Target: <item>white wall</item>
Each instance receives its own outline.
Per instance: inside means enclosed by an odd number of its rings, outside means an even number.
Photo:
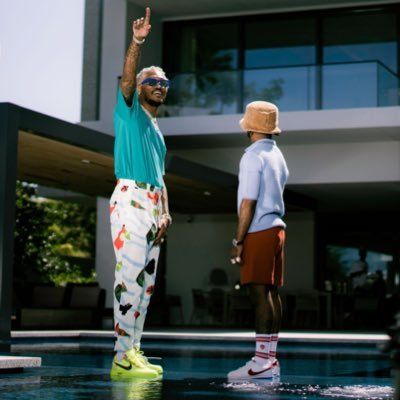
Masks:
[[[214,268],[222,268],[227,272],[231,286],[239,279],[238,267],[230,264],[229,259],[232,239],[235,233],[236,221],[236,215],[195,215],[192,222],[187,222],[189,216],[185,215],[173,214],[174,221],[168,234],[167,253],[167,273],[166,277],[167,287],[167,294],[180,296],[182,301],[185,322],[189,324],[192,308],[192,289],[209,289],[208,280],[210,271]]]
[[[115,266],[116,263],[114,249],[112,243],[109,215],[109,199],[99,197],[97,200],[97,210],[96,233],[96,266],[97,280],[102,288],[106,289],[106,307],[113,307],[113,289]]]
[[[237,220],[236,215],[195,215],[192,222],[188,222],[188,215],[174,215],[174,222],[168,235],[167,264],[167,294],[180,296],[182,300],[185,322],[189,323],[192,310],[192,288],[209,290],[208,280],[210,272],[213,268],[223,268],[227,273],[231,288],[239,278],[239,267],[229,263],[229,259],[231,247],[231,241],[235,233]],[[287,232],[285,290],[304,290],[313,289],[314,281],[314,217],[312,213],[289,213],[285,219],[288,225]]]
[[[285,257],[286,255],[285,278],[284,289],[289,291],[294,290],[310,290],[314,288],[315,254],[315,219],[313,213],[309,212],[289,213],[284,217],[287,227],[286,233],[287,235]]]
[[[339,183],[400,181],[400,141],[394,141],[392,142],[337,143],[327,144],[283,146],[283,151],[288,162],[291,173],[289,183],[303,184],[322,183]]]
[[[117,77],[121,75],[126,49],[125,37],[126,23],[126,0],[105,0],[103,11],[102,57],[101,80],[100,120],[108,124],[112,123],[113,115],[113,111],[115,104],[117,89]]]
[[[343,143],[292,145],[279,145],[279,138],[277,142],[285,157],[290,171],[289,184],[349,183],[361,182],[400,181],[400,141]],[[232,173],[236,175],[238,170],[239,161],[245,148],[231,147],[229,148],[217,148],[182,150],[176,150],[169,152],[179,155],[192,161],[197,162]]]
[[[127,4],[126,0],[104,0],[103,7],[102,32],[101,59],[100,90],[100,109],[98,121],[83,121],[82,125],[108,134],[113,135],[113,111],[115,106],[118,82],[118,78],[122,73],[122,71],[126,49],[126,34]]]
[[[191,216],[194,221],[187,223],[189,216],[180,214],[173,214],[174,222],[168,234],[167,263],[167,294],[180,294],[184,300],[185,316],[189,320],[191,309],[191,288],[207,288],[209,271],[214,268],[224,268],[229,275],[232,284],[238,279],[237,268],[233,268],[229,262],[230,243],[235,231],[236,219],[235,215],[220,216],[216,215],[201,215]],[[109,219],[109,211],[108,198],[97,198],[96,252],[96,267],[97,279],[101,287],[105,288],[107,292],[106,307],[113,307],[113,298],[112,294],[113,288],[115,265],[115,257],[112,243]]]
[[[279,117],[280,125],[284,133],[301,132],[322,132],[326,131],[338,133],[352,129],[363,129],[368,130],[378,128],[386,129],[400,127],[400,118],[399,107],[378,107],[374,108],[341,109],[329,110],[319,110],[282,112]],[[215,115],[174,117],[164,118],[160,119],[160,126],[163,132],[167,135],[175,135],[179,136],[192,135],[223,134],[242,133],[239,122],[244,114],[233,114],[231,115]],[[377,131],[378,136],[381,133]]]
[[[113,111],[115,104],[117,85],[117,78],[122,72],[124,57],[126,50],[126,30],[127,8],[126,0],[104,0],[103,7],[103,19],[102,24],[103,28],[102,37],[102,57],[100,101],[100,121],[84,122],[81,124],[109,134],[113,134]],[[112,243],[109,216],[109,199],[103,198],[97,198],[96,252],[96,267],[97,279],[101,287],[106,288],[106,307],[113,307],[113,289],[115,266],[115,258],[114,249]]]
[[[235,233],[237,219],[236,215],[195,215],[173,214],[173,224],[168,234],[167,253],[167,273],[166,278],[167,294],[180,296],[183,304],[185,322],[189,323],[192,310],[192,288],[209,289],[209,273],[214,268],[223,268],[228,276],[229,284],[231,288],[239,278],[239,270],[237,266],[233,266],[229,261],[231,246],[231,241]],[[305,290],[313,288],[314,280],[314,217],[312,213],[288,213],[285,218],[288,226],[287,231],[285,290]],[[115,264],[115,259],[110,230],[108,204],[108,199],[98,197],[97,202],[96,253],[96,268],[98,283],[107,291],[106,307],[113,307],[113,288]]]
[[[82,74],[84,33],[84,0],[41,0],[37,1],[25,0],[0,0],[0,102],[11,102],[30,109],[72,122],[80,121],[81,106]]]
[[[100,121],[88,121],[82,122],[82,125],[95,129],[107,134],[114,135],[113,121],[113,113],[116,101],[117,85],[117,78],[122,75],[124,60],[128,44],[127,41],[131,37],[128,33],[131,29],[130,25],[135,17],[137,18],[144,15],[144,7],[140,7],[132,3],[127,3],[126,0],[104,0],[103,14],[102,51],[100,102]],[[157,65],[161,64],[162,52],[162,25],[160,17],[153,13],[151,20],[152,30],[142,49],[140,68],[149,65]]]

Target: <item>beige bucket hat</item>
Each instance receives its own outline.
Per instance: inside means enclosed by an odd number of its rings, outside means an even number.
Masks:
[[[246,106],[246,110],[244,116],[239,123],[242,129],[246,132],[255,132],[267,134],[277,134],[282,133],[278,125],[279,123],[279,111],[278,107],[271,103],[263,101],[255,101],[250,103]]]

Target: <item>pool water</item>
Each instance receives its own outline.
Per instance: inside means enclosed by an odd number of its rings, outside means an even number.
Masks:
[[[165,371],[163,380],[123,382],[114,382],[110,380],[109,373],[112,357],[112,344],[108,342],[83,342],[71,343],[29,343],[12,345],[11,355],[42,356],[42,368],[28,369],[21,373],[0,374],[0,400],[32,399],[65,400],[75,399],[149,400],[168,399],[341,399],[390,399],[393,395],[390,361],[372,346],[358,346],[310,345],[306,346],[292,345],[280,345],[279,350],[279,357],[281,365],[281,380],[260,380],[248,382],[227,382],[226,373],[244,364],[249,358],[254,349],[251,343],[239,344],[235,343],[182,341],[148,342],[143,345],[146,355],[155,357],[151,361],[163,365]]]

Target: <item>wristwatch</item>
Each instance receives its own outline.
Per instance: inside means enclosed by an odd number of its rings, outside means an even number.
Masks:
[[[238,241],[235,237],[233,240],[232,238],[232,244],[235,248],[236,247],[243,244],[244,241],[242,240]]]

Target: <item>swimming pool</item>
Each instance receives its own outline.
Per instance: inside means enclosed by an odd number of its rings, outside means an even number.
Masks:
[[[46,399],[50,400],[101,399],[123,400],[194,399],[344,399],[390,399],[393,394],[390,361],[370,344],[362,346],[318,344],[301,345],[297,344],[284,344],[280,345],[281,376],[280,381],[265,380],[254,382],[227,382],[226,373],[246,362],[254,349],[251,342],[240,343],[217,341],[147,341],[142,345],[147,355],[161,357],[159,361],[165,369],[163,381],[112,382],[108,376],[112,355],[112,340],[64,340],[45,343],[37,341],[19,341],[12,346],[11,355],[29,355],[42,357],[42,368],[27,370],[19,374],[0,374],[0,399]]]

